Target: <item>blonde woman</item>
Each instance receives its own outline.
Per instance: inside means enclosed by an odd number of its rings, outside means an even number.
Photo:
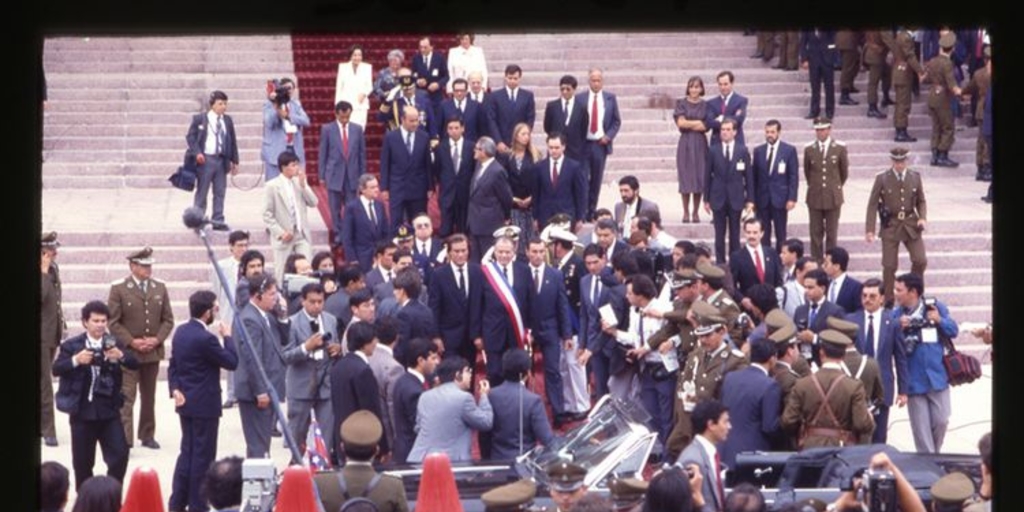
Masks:
[[[372,65],[363,61],[363,51],[359,45],[353,45],[349,52],[347,61],[339,64],[336,85],[335,104],[341,101],[347,101],[354,107],[349,121],[355,123],[365,128],[367,119],[367,113],[369,109],[369,96],[373,90]]]
[[[448,93],[452,92],[452,82],[458,78],[469,79],[469,75],[475,71],[481,74],[483,86],[486,90],[488,77],[486,60],[482,48],[473,45],[474,35],[467,32],[458,34],[459,45],[448,50],[447,61],[449,77],[447,88]]]
[[[520,228],[519,241],[528,241],[534,237],[534,223],[532,213],[532,202],[534,197],[536,185],[536,177],[535,164],[544,157],[532,144],[532,131],[526,123],[518,123],[513,130],[513,141],[511,151],[507,153],[499,153],[497,158],[506,170],[513,198],[513,206],[511,212],[511,218],[512,224]],[[519,246],[519,252],[525,255],[526,242],[521,242]]]

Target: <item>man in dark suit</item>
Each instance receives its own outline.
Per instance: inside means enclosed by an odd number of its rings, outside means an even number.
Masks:
[[[276,280],[268,274],[258,274],[248,279],[249,300],[236,316],[234,331],[244,329],[252,350],[242,346],[239,351],[239,363],[234,375],[241,422],[246,444],[246,458],[265,458],[269,452],[271,433],[276,421],[275,410],[271,401],[285,397],[285,364],[282,354],[283,346],[281,332],[277,318],[272,314],[279,299]],[[264,382],[257,364],[262,365],[269,382]],[[253,357],[253,353],[259,358],[258,363]],[[283,422],[286,418],[278,418]]]
[[[530,374],[531,359],[525,351],[520,349],[513,349],[502,355],[502,363],[504,382],[490,390],[489,397],[494,412],[492,428],[488,435],[490,444],[485,448],[481,442],[482,459],[490,460],[511,460],[534,448],[538,443],[543,446],[549,445],[554,438],[541,397],[526,388],[525,381]]]
[[[522,70],[517,64],[509,64],[505,69],[505,87],[488,95],[486,101],[486,108],[488,120],[488,135],[496,142],[498,151],[504,153],[511,149],[513,130],[516,124],[525,122],[532,132],[535,120],[536,110],[532,91],[521,89],[519,83],[522,76]]]
[[[397,246],[393,240],[382,240],[377,243],[374,254],[374,266],[365,276],[365,286],[371,290],[373,290],[379,285],[393,279],[393,255],[397,250]]]
[[[340,101],[335,106],[336,122],[327,123],[322,126],[319,141],[318,166],[318,178],[327,190],[332,226],[335,232],[334,243],[340,243],[343,233],[341,211],[347,203],[355,199],[362,189],[357,183],[361,176],[367,173],[364,127],[349,122],[353,108],[348,102]]]
[[[218,315],[219,306],[216,293],[206,290],[194,292],[189,299],[190,320],[176,329],[172,342],[174,350],[168,369],[168,386],[181,422],[182,432],[181,450],[175,466],[172,489],[168,505],[169,510],[190,510],[207,511],[206,501],[200,491],[204,471],[216,458],[219,420],[222,413],[220,401],[220,369],[233,370],[238,366],[238,356],[232,339],[230,326],[220,323],[218,332],[224,340],[223,345],[207,328]]]
[[[563,347],[571,346],[573,331],[570,319],[569,305],[562,273],[558,270],[546,265],[547,248],[542,240],[536,238],[528,241],[527,252],[531,276],[529,324],[532,341],[538,345],[543,355],[543,363],[546,394],[557,424],[565,421],[564,397],[560,369]]]
[[[523,348],[527,342],[526,335],[526,326],[531,325],[529,316],[532,293],[530,288],[532,280],[529,270],[525,264],[515,261],[514,243],[508,237],[501,237],[494,243],[494,261],[483,267],[484,282],[481,304],[481,321],[478,329],[470,334],[477,349],[484,351],[488,380],[499,385],[502,380],[501,369],[501,356],[507,350],[513,348]]]
[[[476,140],[467,137],[466,118],[453,113],[451,117],[446,117],[446,133],[434,150],[432,169],[434,179],[439,185],[438,205],[441,217],[440,236],[446,237],[454,233],[465,233],[467,229],[467,215],[470,187],[474,171],[473,148]],[[463,98],[464,103],[474,103]],[[474,108],[480,108],[474,104]]]
[[[468,82],[460,77],[452,82],[452,97],[441,102],[439,122],[435,124],[434,138],[444,140],[448,121],[456,117],[461,118],[463,122],[465,139],[474,141],[488,133],[487,115],[482,103],[475,101],[468,97]]]
[[[213,210],[211,220],[224,223],[224,204],[228,172],[234,175],[238,173],[239,155],[232,117],[223,114],[227,108],[228,97],[224,92],[217,90],[211,93],[209,100],[210,110],[206,113],[193,115],[186,139],[188,147],[186,158],[195,160],[197,172],[197,180],[194,206],[206,211],[207,196],[212,186],[213,192]]]
[[[448,66],[444,55],[440,52],[434,53],[430,37],[422,37],[418,43],[419,53],[412,57],[412,69],[417,88],[427,93],[432,107],[429,117],[438,121],[442,102],[449,78]]]
[[[430,308],[422,302],[420,298],[423,288],[422,280],[418,271],[414,268],[406,268],[398,273],[394,281],[394,296],[398,305],[396,317],[398,325],[399,341],[395,344],[394,353],[396,359],[403,360],[405,347],[409,340],[420,337],[437,341],[440,337],[434,319],[434,315]]]
[[[615,255],[629,251],[629,246],[617,237],[618,230],[614,220],[608,218],[599,220],[595,224],[594,231],[597,239],[596,243],[604,250],[604,258],[607,265],[611,265]]]
[[[593,68],[589,72],[589,90],[577,94],[576,101],[583,104],[588,113],[587,123],[586,146],[584,151],[583,168],[589,182],[587,219],[593,220],[603,181],[604,170],[607,157],[613,153],[613,140],[622,126],[616,96],[603,90],[603,77],[601,69]]]
[[[429,171],[430,165],[429,136],[427,132],[420,128],[420,112],[412,107],[406,107],[403,111],[403,115],[400,129],[390,131],[385,135],[381,152],[381,187],[383,191],[382,199],[390,202],[390,219],[393,232],[404,222],[410,221],[418,214],[427,210],[427,192],[432,189],[432,176]]]
[[[883,388],[884,400],[882,404],[876,404],[875,419],[876,427],[872,439],[872,443],[886,443],[890,405],[894,403],[901,407],[905,406],[908,398],[906,388],[908,376],[907,359],[902,331],[898,322],[892,320],[891,310],[882,307],[885,299],[882,290],[882,281],[876,278],[870,278],[863,283],[861,297],[863,310],[848,314],[846,319],[859,325],[855,342],[859,351],[868,357],[872,357],[878,362]]]
[[[762,244],[762,232],[761,222],[756,218],[752,217],[743,222],[743,226],[746,245],[732,253],[729,259],[729,267],[734,280],[734,284],[736,293],[734,299],[739,301],[748,310],[753,310],[750,302],[745,296],[748,289],[757,284],[766,284],[774,288],[783,285],[782,269],[779,257],[769,246]]]
[[[807,302],[796,308],[793,319],[798,329],[797,337],[801,345],[801,352],[810,363],[812,358],[817,356],[817,349],[807,349],[809,347],[818,345],[818,333],[827,328],[827,318],[831,316],[842,318],[845,314],[843,308],[827,300],[824,295],[828,285],[828,276],[821,268],[808,271],[804,276],[803,282]]]
[[[836,55],[835,32],[828,30],[816,29],[802,31],[799,46],[799,58],[802,68],[808,70],[811,90],[810,109],[806,119],[813,119],[821,115],[821,90],[823,84],[825,91],[825,116],[830,119],[834,117],[835,111],[834,70]]]
[[[507,173],[495,159],[497,148],[493,139],[484,136],[474,145],[474,158],[478,165],[471,181],[467,214],[467,231],[470,237],[471,247],[471,259],[479,264],[483,255],[494,243],[493,233],[497,229],[507,224],[510,218],[512,202],[512,195]]]
[[[559,132],[565,136],[565,154],[570,158],[580,163],[584,162],[587,138],[588,117],[586,105],[576,100],[577,79],[571,75],[565,75],[559,80],[560,98],[549,101],[546,105],[543,126],[546,134],[551,135]]]
[[[580,313],[580,348],[576,354],[580,364],[586,366],[588,361],[595,381],[594,393],[598,398],[608,393],[609,366],[611,354],[615,349],[613,337],[602,331],[601,324],[600,308],[611,303],[620,326],[624,326],[628,317],[628,305],[625,300],[625,285],[618,281],[605,260],[605,252],[598,244],[590,244],[584,250],[583,260],[588,273],[582,279],[580,283],[581,306]]]
[[[770,451],[779,432],[781,408],[781,389],[777,381],[768,374],[774,369],[776,349],[775,342],[766,338],[762,338],[752,342],[750,348],[751,363],[747,368],[726,373],[722,386],[722,403],[730,412],[730,419],[734,428],[721,446],[723,464],[735,467],[736,454],[745,451]]]
[[[742,210],[751,210],[753,206],[753,180],[751,179],[750,156],[745,146],[736,137],[737,122],[730,117],[721,122],[721,141],[711,145],[707,156],[705,174],[704,207],[706,212],[712,213],[715,232],[715,254],[717,263],[724,263],[724,256],[740,248],[739,227]],[[729,232],[729,253],[725,248],[725,238],[727,228]]]
[[[434,371],[439,361],[439,357],[436,345],[423,338],[411,339],[406,347],[404,364],[406,371],[395,383],[393,393],[393,409],[391,413],[395,430],[393,461],[398,464],[405,463],[415,441],[416,435],[416,417],[419,398],[423,391],[429,389],[433,378]]]
[[[338,432],[342,423],[354,412],[360,410],[369,410],[382,422],[383,415],[377,382],[368,363],[368,359],[378,343],[373,324],[361,321],[352,323],[346,332],[348,353],[332,366],[329,373],[332,405],[334,416],[332,431]],[[382,437],[379,446],[379,454],[384,459],[390,452],[386,437]],[[336,443],[337,458],[341,459],[340,443]]]
[[[430,217],[426,212],[421,212],[412,221],[414,237],[411,248],[415,264],[420,268],[424,278],[424,282],[429,284],[429,270],[435,266],[439,265],[444,256],[442,252],[444,248],[440,239],[434,235],[434,227]]]
[[[829,277],[829,284],[826,295],[829,301],[843,308],[845,312],[852,313],[861,309],[861,297],[862,283],[847,273],[847,269],[849,262],[849,253],[845,248],[837,246],[826,250],[822,268]]]
[[[701,493],[704,499],[704,506],[700,508],[700,512],[714,512],[724,509],[725,500],[724,483],[721,479],[723,467],[721,457],[717,446],[727,440],[731,429],[730,414],[727,408],[719,401],[712,398],[697,403],[691,414],[692,427],[695,434],[693,440],[681,453],[676,464],[685,467],[692,464],[699,468],[700,474],[704,477],[701,489]]]
[[[52,368],[53,375],[60,378],[58,391],[55,398],[57,409],[70,415],[72,463],[77,490],[81,488],[82,483],[93,475],[96,442],[100,444],[108,475],[121,482],[126,472],[130,448],[126,440],[120,417],[120,410],[124,400],[121,390],[121,367],[132,369],[137,368],[137,362],[132,354],[124,352],[122,344],[106,333],[110,311],[102,301],[90,301],[83,305],[81,317],[85,333],[64,340]]]
[[[434,269],[432,276],[432,292],[429,298],[429,308],[433,313],[440,336],[443,341],[445,355],[458,355],[469,361],[476,361],[476,350],[469,332],[478,332],[480,328],[480,310],[484,280],[479,264],[469,263],[469,242],[467,236],[460,234],[449,235],[446,243],[449,263]]]
[[[753,153],[752,163],[753,171],[750,177],[753,181],[753,199],[757,214],[764,229],[763,244],[771,246],[771,233],[774,225],[776,251],[780,251],[787,236],[788,212],[795,207],[799,182],[799,166],[797,153],[795,147],[780,140],[781,124],[778,120],[772,119],[765,124],[766,143],[756,147]]]
[[[537,163],[535,176],[537,181],[533,201],[533,214],[538,230],[543,230],[552,216],[560,213],[568,215],[572,220],[571,231],[576,232],[585,219],[587,208],[587,179],[579,162],[565,157],[566,139],[562,133],[549,133],[547,137],[548,157]]]
[[[378,200],[380,193],[380,187],[378,179],[370,174],[364,174],[358,179],[359,196],[347,202],[339,233],[341,242],[347,260],[358,262],[361,269],[371,269],[374,252],[379,242],[388,240],[389,234],[389,225],[383,203]]]
[[[748,98],[733,92],[734,76],[731,71],[721,71],[716,78],[720,95],[707,100],[707,111],[709,119],[705,123],[712,131],[710,143],[714,144],[721,141],[720,133],[723,121],[728,117],[735,120],[736,141],[745,145],[743,126],[747,114]]]

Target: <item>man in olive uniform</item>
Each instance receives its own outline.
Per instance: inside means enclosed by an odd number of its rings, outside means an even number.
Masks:
[[[843,358],[842,365],[846,375],[856,378],[864,385],[866,399],[872,415],[876,414],[877,406],[884,404],[884,389],[879,365],[876,360],[860,353],[854,344],[847,347]],[[858,335],[859,327],[856,323],[835,317],[828,317],[827,322],[828,328],[841,332],[854,341]],[[876,428],[887,428],[887,425],[876,425]]]
[[[613,511],[618,512],[639,512],[643,506],[646,494],[649,484],[647,481],[637,478],[623,478],[611,477],[607,484]]]
[[[480,499],[484,506],[485,512],[524,512],[530,510],[536,495],[537,485],[530,479],[524,479],[492,489],[482,494]]]
[[[892,82],[891,67],[886,61],[890,51],[883,39],[882,33],[886,32],[891,36],[891,30],[870,30],[865,32],[865,41],[863,61],[868,70],[867,98],[868,104],[867,116],[879,119],[886,119],[887,115],[879,108],[879,99],[878,90],[880,82],[884,98],[881,105],[883,109],[894,102],[890,99],[891,80]]]
[[[776,33],[778,37],[778,45],[779,59],[777,65],[772,68],[779,69],[786,71],[796,71],[799,66],[799,45],[800,33],[797,31],[785,31]]]
[[[757,46],[756,53],[750,57],[753,58],[760,58],[764,62],[768,62],[774,57],[775,51],[775,32],[758,30],[757,33]]]
[[[825,250],[836,247],[841,208],[844,201],[843,188],[849,174],[849,163],[847,149],[843,142],[831,138],[831,120],[819,117],[814,120],[816,139],[805,146],[803,160],[805,179],[807,185],[806,200],[809,213],[811,256],[817,261],[822,261]]]
[[[338,511],[342,504],[352,498],[363,497],[373,502],[380,512],[408,512],[409,508],[404,487],[400,478],[390,475],[377,473],[372,466],[372,462],[378,451],[383,429],[382,423],[375,414],[367,410],[359,410],[349,415],[341,425],[340,434],[342,440],[346,463],[339,471],[322,472],[315,475],[314,480],[325,511]]]
[[[796,325],[792,318],[780,308],[772,309],[766,316],[763,323],[766,327],[766,331],[765,337],[769,337],[776,332],[792,325],[795,330]],[[787,365],[796,373],[797,377],[801,377],[811,374],[811,368],[809,362],[800,355],[798,350],[793,359],[785,358]],[[786,340],[796,336],[796,330],[791,336],[782,338]],[[777,361],[782,360],[783,356],[779,355]],[[752,339],[753,335],[748,337],[748,341]]]
[[[724,325],[729,339],[734,347],[740,348],[745,341],[744,326],[737,321],[741,312],[739,304],[735,302],[723,286],[725,271],[720,267],[709,262],[700,262],[697,266],[697,273],[700,280],[698,287],[701,295],[700,299],[715,307],[724,321]]]
[[[795,362],[802,359],[799,354],[799,341],[796,337],[796,324],[791,320],[767,337],[776,344],[776,362],[772,372],[772,377],[779,383],[781,390],[781,399],[783,407],[786,402],[790,393],[798,380],[806,375],[802,375],[794,369]],[[791,433],[783,431],[778,445],[775,449],[783,451],[794,451],[798,448],[796,436]],[[811,374],[808,366],[807,376]]]
[[[955,96],[960,96],[961,91],[954,76],[954,65],[950,57],[956,42],[956,35],[952,32],[947,32],[941,36],[939,41],[940,53],[926,63],[925,70],[930,83],[927,104],[932,123],[931,147],[932,151],[931,165],[941,167],[958,167],[958,162],[951,160],[948,153],[954,141],[954,124],[952,102]]]
[[[546,470],[550,495],[556,507],[547,507],[546,512],[569,512],[577,502],[587,494],[587,487],[585,483],[587,472],[586,468],[574,463],[561,461],[550,465]]]
[[[991,83],[991,47],[985,47],[984,52],[985,65],[975,71],[968,84],[963,88],[962,93],[976,99],[977,103],[974,115],[977,124],[981,125],[984,120],[984,105]],[[977,136],[976,162],[977,168],[976,181],[992,181],[992,169],[985,137]]]
[[[916,56],[914,36],[908,29],[902,28],[894,36],[883,30],[881,36],[883,41],[888,47],[893,56],[892,69],[892,82],[895,92],[894,118],[895,142],[916,142],[917,138],[911,137],[907,130],[912,99],[912,88],[915,73],[922,80],[924,71]]]
[[[694,350],[697,344],[697,339],[692,330],[696,326],[692,316],[688,314],[690,307],[699,297],[698,283],[701,277],[694,269],[683,269],[675,270],[669,285],[674,294],[673,311],[661,312],[665,321],[660,329],[647,340],[651,350],[658,350],[664,342],[668,341],[673,337],[678,336],[680,342],[677,348],[678,360],[684,360],[686,356]]]
[[[854,82],[860,68],[860,53],[859,48],[861,35],[858,31],[850,30],[837,30],[835,38],[836,47],[840,55],[841,64],[840,85],[841,95],[839,105],[859,105],[857,101],[851,98],[850,94],[858,92],[854,87]]]
[[[66,328],[66,323],[63,315],[61,285],[58,266],[56,260],[59,244],[56,231],[42,234],[40,258],[41,276],[40,311],[40,339],[41,401],[40,426],[45,445],[52,447],[58,446],[54,421],[54,401],[52,364]]]
[[[116,338],[139,363],[138,370],[124,370],[122,389],[125,399],[121,412],[122,422],[129,447],[134,445],[133,429],[134,409],[137,387],[140,397],[140,412],[138,434],[142,446],[153,449],[161,448],[154,438],[155,428],[155,394],[160,362],[164,357],[164,342],[174,328],[174,319],[167,288],[164,282],[152,278],[153,250],[149,246],[128,256],[131,275],[112,284],[109,294],[108,305],[110,312],[109,330]]]
[[[827,329],[820,333],[820,357],[823,362],[821,369],[816,373],[798,380],[787,398],[781,421],[783,428],[791,433],[798,433],[800,449],[828,446],[846,446],[854,444],[869,444],[875,425],[869,409],[863,384],[858,380],[845,374],[841,364],[847,347],[853,343],[850,338],[838,331]]]
[[[710,399],[720,399],[722,379],[727,372],[745,368],[749,362],[741,351],[729,348],[725,341],[725,319],[720,314],[717,308],[704,301],[697,301],[690,307],[690,313],[698,325],[693,333],[698,337],[699,345],[686,360],[684,368],[679,377],[676,400],[679,405],[674,426],[666,444],[667,460],[675,460],[693,437],[690,413],[698,402]]]
[[[955,471],[942,475],[930,488],[932,503],[931,511],[940,512],[948,510],[963,510],[967,501],[975,495],[975,485],[973,480],[963,472]]]
[[[927,205],[920,174],[906,166],[908,152],[906,148],[897,147],[891,150],[892,168],[877,174],[868,201],[866,219],[866,239],[870,244],[875,238],[876,218],[881,217],[881,228],[878,235],[882,242],[883,291],[887,302],[893,301],[893,287],[898,264],[898,249],[901,242],[909,252],[913,273],[923,276],[927,265],[927,260],[922,234],[926,225]]]

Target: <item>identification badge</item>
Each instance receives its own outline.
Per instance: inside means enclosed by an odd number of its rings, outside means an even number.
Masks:
[[[778,165],[777,172],[779,174],[786,174],[786,163],[781,161]]]
[[[432,76],[437,77],[438,75],[439,70],[437,69],[433,69],[432,72]]]
[[[937,329],[933,327],[931,328],[923,328],[921,331],[921,336],[922,342],[927,343],[938,343],[938,338]]]
[[[736,170],[741,172],[744,171],[745,171],[745,162],[741,161],[736,163]]]

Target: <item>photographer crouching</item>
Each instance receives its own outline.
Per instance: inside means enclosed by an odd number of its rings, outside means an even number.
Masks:
[[[893,320],[899,322],[907,353],[908,381],[907,386],[909,418],[916,450],[923,453],[936,453],[941,450],[951,412],[949,382],[943,360],[943,340],[953,340],[958,334],[958,325],[950,316],[947,306],[933,297],[924,296],[924,282],[922,276],[912,273],[906,273],[897,277],[894,288],[894,295],[897,307],[892,312]]]
[[[289,151],[297,155],[301,167],[305,168],[305,154],[302,133],[302,129],[310,126],[310,119],[297,98],[298,91],[294,81],[286,77],[279,80],[267,80],[267,98],[263,106],[263,134],[261,154],[265,170],[265,180],[268,181],[280,174],[278,157],[282,152]]]
[[[841,487],[842,493],[835,501],[824,510],[843,512],[879,512],[883,511],[926,512],[924,504],[913,486],[884,451],[873,455],[867,468],[856,471]]]

